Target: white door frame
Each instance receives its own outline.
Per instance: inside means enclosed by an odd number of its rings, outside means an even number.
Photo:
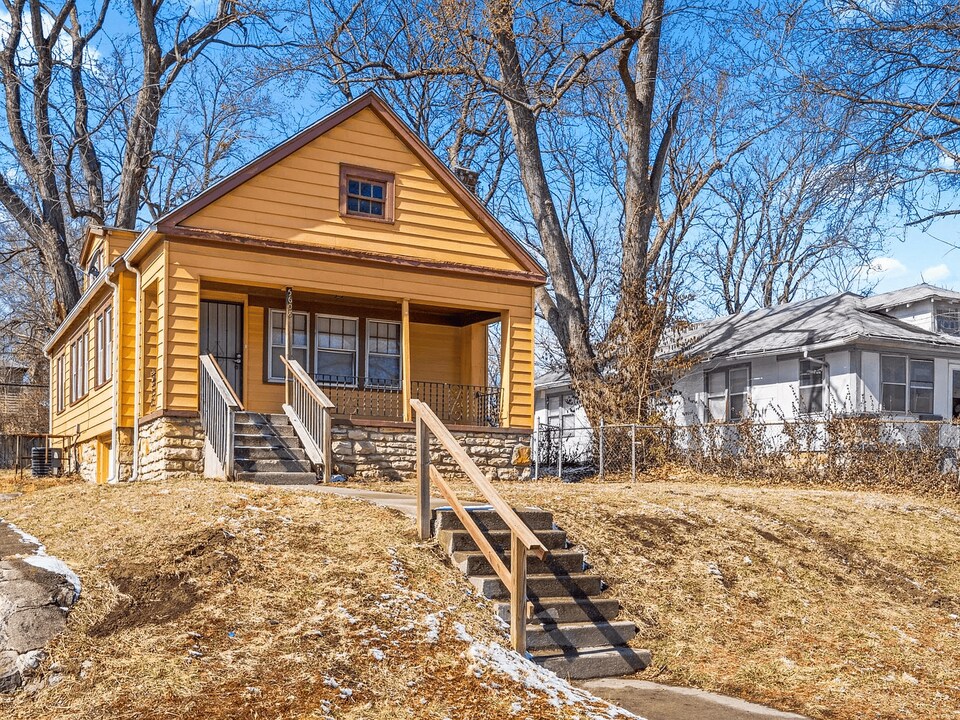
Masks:
[[[960,383],[960,375],[955,375],[955,373],[960,373],[960,362],[954,361],[948,362],[948,376],[950,388],[950,393],[948,397],[949,407],[949,411],[948,420],[953,419],[953,408],[954,398],[960,396],[960,386],[957,385]]]

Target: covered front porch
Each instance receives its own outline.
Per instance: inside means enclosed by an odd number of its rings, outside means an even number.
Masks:
[[[294,287],[255,287],[201,280],[200,287],[199,328],[199,355],[212,354],[247,411],[279,414],[288,398],[288,371],[281,357],[296,359],[334,404],[334,420],[410,422],[410,398],[418,398],[429,404],[445,423],[467,427],[505,427],[511,423],[502,398],[499,372],[490,373],[491,366],[510,367],[501,361],[507,345],[499,343],[499,334],[491,329],[502,321],[505,311],[456,308],[410,301],[319,293]]]

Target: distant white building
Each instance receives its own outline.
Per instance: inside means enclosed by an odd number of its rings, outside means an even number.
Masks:
[[[684,351],[698,361],[677,380],[669,407],[673,421],[680,425],[737,421],[747,415],[766,422],[835,415],[881,414],[915,419],[960,420],[960,293],[922,284],[866,298],[852,293],[842,293],[714,319],[694,326],[683,339]],[[539,422],[564,424],[587,423],[565,376],[554,373],[538,380],[536,391],[536,416]]]

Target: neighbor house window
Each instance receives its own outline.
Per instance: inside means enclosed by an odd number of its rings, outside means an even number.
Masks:
[[[917,414],[933,414],[934,392],[934,364],[932,360],[911,360],[909,362],[910,379],[909,394],[910,411]]]
[[[343,383],[352,385],[356,383],[357,367],[357,334],[358,322],[356,318],[322,315],[318,314],[315,319],[316,351],[314,373],[318,383]]]
[[[934,364],[932,360],[917,360],[899,356],[882,355],[881,360],[881,396],[882,410],[890,412],[910,412],[920,414],[933,414],[934,380]]]
[[[112,307],[106,307],[101,313],[96,316],[95,325],[95,387],[99,387],[109,381],[112,377],[113,338]]]
[[[799,393],[800,413],[806,414],[823,412],[824,368],[824,361],[819,358],[800,359]]]
[[[747,400],[750,384],[750,366],[739,366],[712,371],[707,376],[708,412],[709,420],[717,422],[738,421],[744,418],[747,408]]]
[[[65,388],[66,378],[65,367],[66,361],[65,354],[62,353],[57,359],[56,364],[56,409],[58,413],[63,412],[65,406],[66,386]]]
[[[70,345],[70,368],[71,390],[70,396],[71,402],[76,402],[87,394],[88,378],[87,370],[88,356],[88,340],[87,332],[83,331]]]
[[[374,384],[384,386],[399,386],[401,377],[401,330],[400,323],[396,322],[367,320],[367,379]]]
[[[286,311],[270,309],[269,356],[268,378],[272,381],[285,381],[285,368],[280,358],[286,353]],[[292,331],[290,359],[297,360],[306,371],[308,363],[308,312],[292,312]]]
[[[392,174],[342,164],[340,182],[340,215],[389,222],[393,222],[394,194],[394,178]]]

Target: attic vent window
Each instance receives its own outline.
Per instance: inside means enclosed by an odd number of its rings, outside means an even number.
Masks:
[[[340,214],[343,216],[383,222],[393,222],[394,194],[394,175],[370,169],[341,165],[340,178]]]

